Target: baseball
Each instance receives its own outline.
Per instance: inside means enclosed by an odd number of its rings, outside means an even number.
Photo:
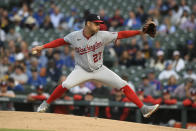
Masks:
[[[32,52],[33,55],[37,54],[37,51],[36,50]]]

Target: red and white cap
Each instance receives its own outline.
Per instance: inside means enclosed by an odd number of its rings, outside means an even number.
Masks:
[[[90,14],[86,17],[86,21],[85,19],[86,23],[88,21],[98,23],[103,23],[103,22],[100,17],[99,15],[95,14]]]

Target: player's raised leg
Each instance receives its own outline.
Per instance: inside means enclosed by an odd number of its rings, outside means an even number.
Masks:
[[[143,104],[141,100],[140,100],[136,94],[131,88],[128,84],[127,82],[122,79],[115,73],[107,68],[107,67],[104,66],[96,72],[94,74],[94,79],[95,79],[108,85],[109,86],[114,87],[112,88],[117,88],[123,91],[125,95],[128,99],[139,107],[144,117],[148,117],[154,112],[158,109],[159,105],[151,106],[147,106]]]
[[[57,99],[57,98],[61,97],[64,92],[73,87],[88,80],[90,80],[91,76],[91,74],[80,67],[81,66],[76,66],[74,70],[69,74],[67,78],[61,85],[57,86],[50,96],[47,101],[43,101],[41,105],[38,107],[37,112],[45,112],[51,103]]]

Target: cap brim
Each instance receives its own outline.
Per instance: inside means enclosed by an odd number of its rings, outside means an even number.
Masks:
[[[103,21],[101,20],[95,20],[91,22],[99,23],[103,23]]]

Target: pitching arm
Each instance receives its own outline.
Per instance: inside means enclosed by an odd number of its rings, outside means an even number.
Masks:
[[[67,45],[70,44],[63,39],[64,38],[60,38],[55,40],[54,40],[41,46],[37,46],[33,48],[32,49],[32,54],[34,54],[34,55],[41,52],[43,49],[48,48],[53,48],[58,47],[63,45]]]
[[[67,45],[70,44],[63,39],[64,38],[59,38],[59,39],[54,40],[50,42],[43,45],[43,48],[55,48],[63,45]]]

